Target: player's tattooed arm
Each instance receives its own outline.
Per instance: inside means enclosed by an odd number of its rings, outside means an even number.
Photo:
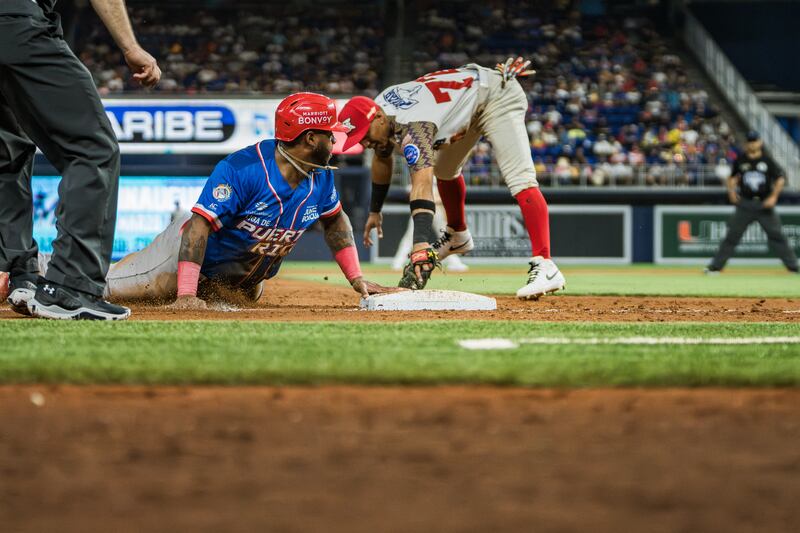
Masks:
[[[403,154],[412,172],[423,170],[423,169],[433,167],[435,162],[435,155],[434,144],[436,133],[438,129],[435,123],[429,122],[411,122],[408,126],[408,130],[402,141]]]
[[[188,222],[183,231],[179,255],[179,262],[186,261],[202,265],[204,260],[208,237],[211,232],[211,224],[203,217],[195,213]]]
[[[437,127],[433,122],[413,122],[409,124],[408,131],[403,140],[403,154],[410,168],[411,178],[411,190],[409,196],[412,208],[412,217],[414,217],[414,252],[431,244],[424,240],[431,232],[427,219],[418,220],[415,215],[427,213],[433,215],[433,211],[424,204],[413,207],[421,201],[433,207],[433,179],[435,158],[434,143]]]
[[[321,223],[323,224],[325,241],[334,254],[339,251],[355,244],[352,227],[348,217],[344,211],[340,211],[336,216],[321,219]]]
[[[207,308],[206,302],[196,296],[199,273],[204,260],[208,237],[211,231],[211,224],[204,218],[197,214],[193,214],[191,219],[184,225],[179,252],[179,260],[177,276],[178,294],[176,301],[166,307],[175,310],[201,310]],[[186,265],[191,262],[195,265]]]

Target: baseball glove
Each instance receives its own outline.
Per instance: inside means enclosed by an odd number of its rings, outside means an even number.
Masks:
[[[400,287],[415,290],[420,290],[424,288],[434,269],[441,266],[436,251],[430,247],[410,253],[409,261],[404,268],[402,277],[398,285]]]

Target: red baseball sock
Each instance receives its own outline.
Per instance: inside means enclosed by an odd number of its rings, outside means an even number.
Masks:
[[[437,185],[438,191],[445,209],[448,226],[457,231],[462,231],[466,230],[465,206],[466,194],[466,188],[463,173],[456,178],[451,180],[437,180]]]
[[[533,256],[541,256],[546,259],[550,259],[550,240],[548,207],[546,201],[538,187],[534,187],[522,191],[515,197],[520,207],[528,234],[531,241]]]

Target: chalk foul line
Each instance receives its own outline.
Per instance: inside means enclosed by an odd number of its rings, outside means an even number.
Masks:
[[[538,337],[518,339],[498,338],[488,338],[466,339],[458,341],[458,345],[466,349],[475,350],[514,349],[524,344],[543,345],[743,345],[766,344],[800,344],[800,336],[748,337],[656,337],[635,336],[631,337],[586,337],[582,338],[556,337]]]

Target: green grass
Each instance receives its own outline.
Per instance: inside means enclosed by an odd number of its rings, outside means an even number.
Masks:
[[[561,267],[567,279],[567,295],[655,295],[678,296],[767,297],[780,297],[795,298],[800,297],[800,276],[790,273],[778,266],[766,266],[730,267],[722,274],[714,276],[703,275],[701,266],[673,267],[646,265],[618,266],[584,266],[569,265]],[[527,264],[515,266],[491,266],[474,265],[467,273],[435,273],[427,288],[457,290],[487,294],[514,294],[526,279]],[[282,278],[309,280],[340,285],[347,284],[334,263],[306,263],[296,262],[285,265],[280,274]],[[400,275],[384,266],[364,265],[365,275],[372,280],[386,285],[396,285]]]
[[[460,338],[503,337],[507,338],[546,337],[688,336],[698,337],[800,336],[799,324],[630,324],[495,322],[318,323],[188,322],[67,323],[29,320],[0,320],[0,383],[257,384],[308,384],[331,383],[374,384],[441,384],[448,383],[541,386],[800,386],[800,345],[680,346],[630,346],[522,345],[515,350],[466,351],[455,343]]]

